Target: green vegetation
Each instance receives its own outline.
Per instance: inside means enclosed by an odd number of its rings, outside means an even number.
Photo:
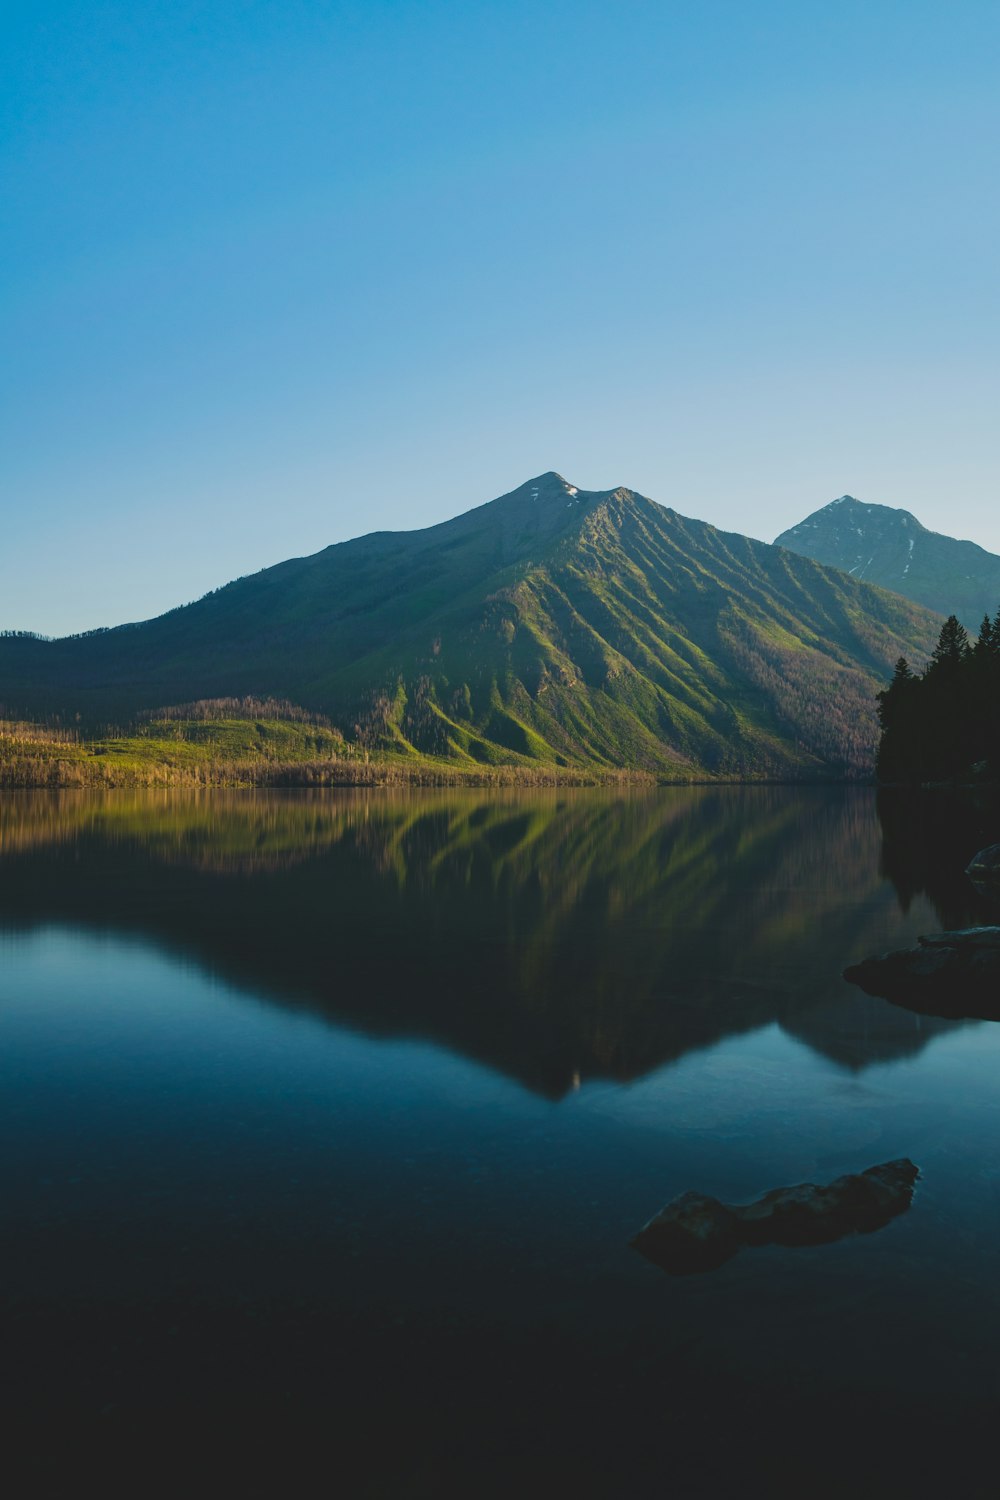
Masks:
[[[154,621],[52,642],[19,635],[0,640],[0,701],[10,718],[78,725],[82,742],[33,754],[61,776],[228,781],[423,779],[596,779],[628,771],[667,781],[861,777],[872,772],[877,734],[874,695],[894,659],[930,649],[939,623],[921,608],[785,551],[684,518],[628,490],[585,494],[550,473],[493,503],[423,532],[373,535],[265,570]],[[155,707],[222,700],[293,700],[306,708],[203,721],[185,710]]]
[[[878,755],[879,778],[891,782],[1000,781],[1000,610],[993,621],[984,616],[975,645],[970,642],[964,627],[953,614],[946,622],[924,674],[914,674],[905,658],[899,658],[890,686],[878,696],[882,732]]]
[[[630,773],[503,765],[470,766],[422,755],[376,751],[346,742],[340,732],[289,705],[200,702],[158,712],[128,732],[120,731],[94,736],[27,723],[0,722],[0,787],[51,788],[184,786],[197,787],[413,785],[588,785],[617,782]],[[273,709],[286,707],[294,717],[276,717]]]

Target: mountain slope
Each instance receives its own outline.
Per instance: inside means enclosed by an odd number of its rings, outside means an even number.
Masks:
[[[907,510],[867,504],[845,494],[777,537],[775,544],[898,593],[944,615],[955,613],[972,633],[977,632],[985,613],[992,618],[1000,605],[1000,558],[975,544],[929,531]]]
[[[874,697],[900,653],[919,659],[932,648],[940,623],[921,608],[777,548],[678,515],[631,491],[582,492],[551,472],[478,509],[421,532],[371,535],[265,570],[153,621],[57,642],[0,640],[0,699],[8,711],[126,717],[165,704],[217,696],[285,697],[326,714],[366,745],[493,763],[634,766],[673,776],[833,776],[870,770],[876,738]]]

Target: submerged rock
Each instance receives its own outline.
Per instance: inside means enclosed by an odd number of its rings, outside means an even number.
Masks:
[[[964,929],[921,937],[917,949],[897,950],[844,969],[844,978],[870,993],[920,1013],[956,1019],[979,1019],[1000,1020],[1000,926],[989,926]]]
[[[651,1261],[677,1274],[714,1269],[733,1256],[742,1244],[737,1211],[715,1198],[689,1190],[673,1200],[642,1228],[630,1243]]]
[[[808,1183],[774,1189],[749,1205],[728,1205],[713,1197],[689,1191],[670,1201],[629,1243],[649,1260],[672,1274],[688,1274],[716,1269],[745,1246],[774,1243],[792,1247],[829,1243],[848,1235],[875,1231],[909,1208],[920,1170],[906,1158],[871,1167],[862,1173],[845,1175],[825,1186]]]

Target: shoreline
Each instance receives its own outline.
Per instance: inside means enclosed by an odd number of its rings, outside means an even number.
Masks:
[[[674,786],[875,786],[874,771],[850,775],[815,768],[713,772],[656,767],[533,763],[523,758],[474,761],[424,755],[407,744],[374,748],[348,742],[334,727],[310,721],[242,716],[237,718],[165,719],[149,726],[97,736],[35,723],[0,721],[0,790],[84,790],[156,788],[301,789],[386,787],[551,788],[650,788]]]
[[[406,787],[487,789],[492,788],[603,789],[624,788],[650,790],[675,787],[767,786],[879,788],[879,783],[864,777],[718,776],[670,777],[636,769],[532,768],[503,765],[480,769],[450,768],[430,765],[329,763],[315,765],[209,766],[194,771],[165,765],[141,769],[94,766],[47,767],[43,770],[0,763],[0,792],[187,789],[198,790],[322,790]]]

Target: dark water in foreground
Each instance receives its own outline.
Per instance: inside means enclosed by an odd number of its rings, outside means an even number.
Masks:
[[[999,826],[979,811],[857,791],[722,788],[634,794],[24,794],[0,800],[0,1028],[5,1406],[11,1432],[86,1433],[116,1444],[146,1433],[146,1455],[173,1453],[192,1435],[216,1437],[230,1473],[279,1453],[288,1488],[297,1461],[326,1464],[327,1494],[995,1494],[992,1430],[1000,1408],[1000,1027],[925,1019],[855,991],[838,977],[844,964],[943,926],[991,917],[960,871]],[[829,1178],[906,1154],[924,1173],[911,1211],[877,1233],[811,1249],[749,1250],[710,1275],[672,1279],[629,1250],[628,1239],[668,1199],[689,1186],[743,1202],[776,1185]]]

